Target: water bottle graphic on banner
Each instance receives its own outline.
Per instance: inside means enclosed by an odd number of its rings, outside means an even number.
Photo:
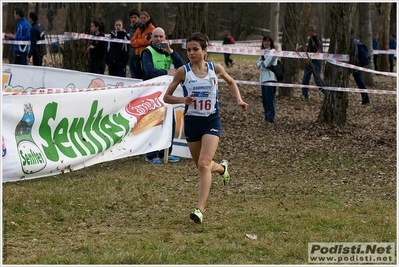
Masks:
[[[31,103],[25,103],[24,106],[24,113],[21,120],[17,125],[15,131],[15,139],[16,139],[18,155],[20,159],[22,169],[25,174],[29,174],[36,173],[44,169],[47,163],[44,155],[34,141],[32,137],[32,128],[35,119]]]

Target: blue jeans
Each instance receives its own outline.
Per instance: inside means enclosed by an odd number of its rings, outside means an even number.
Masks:
[[[161,150],[157,151],[153,151],[146,154],[146,157],[150,160],[151,160],[158,157],[159,158],[164,158],[164,150]],[[170,148],[169,146],[168,156],[171,155],[175,133],[176,122],[174,114],[173,113],[172,131],[172,138]]]
[[[354,70],[352,74],[353,74],[354,79],[359,89],[367,89],[364,81],[362,77],[362,72],[357,70]],[[368,93],[361,93],[362,103],[363,104],[369,104],[370,102],[369,98]]]
[[[310,83],[311,76],[313,73],[313,77],[317,86],[322,87],[322,85],[320,79],[317,77],[320,77],[321,73],[322,60],[312,60],[312,63],[317,74],[315,76],[315,73],[313,72],[311,64],[306,64],[304,68],[304,73],[302,83],[302,85],[309,85]],[[307,98],[309,97],[308,90],[309,92],[309,88],[303,87],[302,89],[302,93],[306,99]]]
[[[273,123],[275,121],[276,111],[276,103],[275,99],[276,87],[274,86],[266,86],[262,85],[261,87],[262,91],[262,102],[264,110],[264,112],[265,122],[269,122]]]

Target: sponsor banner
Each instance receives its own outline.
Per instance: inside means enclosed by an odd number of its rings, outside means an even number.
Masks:
[[[163,95],[173,77],[167,75],[146,81],[103,75],[98,75],[54,68],[4,64],[2,76],[2,172],[3,182],[17,181],[55,175],[76,170],[102,162],[109,161],[125,157],[144,154],[151,151],[164,149],[170,146],[172,130],[172,115],[176,113],[177,124],[175,136],[184,148],[185,142],[182,123],[182,113],[181,108],[163,103]]]
[[[308,263],[339,264],[352,264],[356,263],[361,264],[396,264],[395,247],[395,243],[391,243],[383,242],[381,243],[375,242],[315,242],[313,243],[308,243]]]

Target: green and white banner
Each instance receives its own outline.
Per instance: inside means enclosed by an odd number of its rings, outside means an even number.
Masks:
[[[46,67],[11,65],[3,64],[2,69],[2,182],[9,182],[55,175],[76,170],[102,162],[164,149],[170,146],[172,135],[172,115],[181,113],[180,108],[163,103],[163,96],[172,77],[164,76],[146,81],[103,75],[99,75]],[[176,135],[185,144],[181,118],[177,118]],[[187,148],[182,156],[190,157]]]

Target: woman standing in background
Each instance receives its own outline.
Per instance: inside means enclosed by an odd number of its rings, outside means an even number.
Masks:
[[[155,28],[155,27],[152,22],[152,18],[150,16],[146,11],[142,11],[140,15],[140,24],[136,30],[134,35],[131,39],[131,46],[135,48],[135,52],[137,56],[136,59],[137,59],[136,66],[136,78],[141,79],[143,79],[144,75],[143,70],[141,64],[141,53],[143,49],[150,45],[152,33]]]
[[[128,49],[128,44],[124,43],[114,42],[108,41],[108,44],[105,63],[108,65],[109,75],[113,76],[126,77],[126,66],[129,58]],[[114,25],[115,29],[110,33],[110,39],[114,38],[126,40],[130,39],[129,35],[123,27],[123,23],[121,19],[116,19]]]
[[[90,73],[104,74],[105,68],[105,56],[107,49],[107,45],[105,41],[95,40],[91,40],[90,43],[89,47],[87,49],[90,55]],[[96,21],[92,21],[91,23],[90,30],[94,37],[104,37],[104,25],[102,22]]]
[[[275,98],[276,88],[275,86],[261,85],[262,95],[262,101],[264,110],[265,124],[274,123],[276,114],[276,105]],[[272,71],[267,68],[272,65],[275,66],[277,63],[277,57],[270,54],[266,54],[268,55],[263,55],[257,60],[256,64],[256,68],[261,69],[260,76],[260,83],[267,82],[276,82],[277,80],[275,75]],[[273,39],[269,36],[262,37],[263,38],[261,47],[262,51],[275,51]]]

